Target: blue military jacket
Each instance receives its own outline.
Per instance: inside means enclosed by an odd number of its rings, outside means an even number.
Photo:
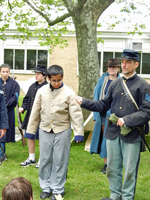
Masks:
[[[4,94],[0,85],[0,129],[8,129],[9,128],[8,123],[8,119],[7,112],[5,104]]]
[[[91,111],[100,111],[98,112],[110,110],[109,109],[111,108],[111,113],[115,113],[117,117],[122,118],[123,118],[126,126],[129,127],[133,127],[142,126],[147,123],[150,119],[150,85],[144,80],[135,74],[134,76],[127,79],[125,81],[131,93],[139,108],[139,110],[135,111],[132,107],[130,103],[126,98],[124,94],[124,91],[121,84],[121,78],[114,80],[110,85],[107,93],[104,99],[97,101],[88,100],[83,98],[81,107],[82,107]],[[108,139],[114,139],[119,135],[123,142],[132,143],[139,141],[141,141],[141,137],[137,129],[132,130],[128,135],[124,136],[120,134],[120,127],[115,125],[116,124],[110,124],[112,125],[107,125],[105,136]]]
[[[2,86],[4,94],[6,107],[8,112],[14,110],[14,108],[15,108],[18,101],[18,99],[20,91],[20,87],[18,83],[14,80],[8,76],[8,80],[7,78],[6,83],[4,86],[4,82],[2,78],[0,78],[0,85]]]
[[[0,78],[0,84],[2,87],[4,94],[5,99],[5,103],[7,110],[9,124],[9,128],[6,133],[4,137],[0,139],[0,142],[7,142],[7,143],[11,142],[15,142],[15,113],[14,109],[16,106],[18,100],[20,89],[20,87],[18,83],[14,80],[8,76],[8,80],[7,78],[6,83],[5,85],[4,82],[2,78]]]

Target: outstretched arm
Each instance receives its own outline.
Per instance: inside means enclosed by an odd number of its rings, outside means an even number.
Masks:
[[[101,112],[102,111],[108,111],[110,108],[111,102],[111,98],[105,98],[101,100],[97,101],[93,101],[89,99],[83,98],[79,96],[76,96],[75,98],[77,102],[81,107],[91,111]]]

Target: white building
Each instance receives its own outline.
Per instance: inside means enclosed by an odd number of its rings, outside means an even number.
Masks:
[[[75,34],[71,33],[65,36],[68,40],[69,46],[63,49],[56,47],[53,53],[50,55],[48,51],[49,47],[47,46],[40,46],[37,39],[33,38],[29,41],[19,42],[18,39],[12,39],[10,36],[17,31],[12,29],[6,32],[6,34],[8,37],[5,41],[0,40],[0,64],[5,63],[9,64],[16,76],[17,73],[17,79],[21,81],[26,80],[35,75],[33,73],[33,68],[38,64],[43,64],[48,67],[52,64],[57,64],[61,65],[64,69],[65,73],[64,82],[77,92],[78,92],[78,71],[77,50],[76,39]],[[128,35],[125,31],[119,30],[107,30],[100,28],[101,35],[97,37],[100,37],[103,41],[103,43],[98,43],[97,48],[98,55],[99,61],[100,73],[100,77],[106,70],[105,66],[110,58],[120,57],[122,52],[124,48],[130,49],[134,49],[138,51],[140,56],[140,61],[139,66],[137,69],[137,73],[142,77],[146,79],[150,79],[150,32],[147,31],[140,36],[137,34],[133,35]],[[26,74],[28,76],[22,76]]]

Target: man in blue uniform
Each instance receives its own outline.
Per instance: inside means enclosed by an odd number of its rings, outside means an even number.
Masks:
[[[0,139],[6,134],[6,130],[9,128],[8,123],[8,119],[7,112],[5,104],[4,95],[4,91],[3,93],[2,89],[0,85]],[[3,162],[3,158],[1,155],[0,160],[0,167],[2,162]]]
[[[10,66],[7,64],[2,64],[0,67],[0,73],[2,78],[0,78],[0,85],[2,88],[4,93],[5,103],[7,110],[9,124],[9,128],[6,133],[4,137],[0,139],[0,142],[3,149],[3,153],[0,148],[0,157],[3,157],[4,161],[8,159],[7,158],[5,152],[5,145],[6,141],[7,143],[11,142],[15,142],[15,114],[14,109],[16,106],[18,99],[20,91],[20,89],[19,85],[16,81],[9,77],[10,71]]]
[[[142,139],[138,129],[134,127],[141,127],[149,121],[150,117],[150,85],[136,74],[136,69],[139,63],[139,55],[137,51],[132,50],[128,49],[124,49],[121,58],[121,64],[122,72],[124,76],[121,78],[117,79],[110,84],[108,91],[104,99],[97,101],[88,100],[84,98],[80,97],[76,97],[77,102],[84,108],[93,111],[108,111],[111,107],[111,113],[114,113],[118,118],[117,124],[112,123],[106,127],[105,137],[107,138],[106,144],[107,146],[107,177],[109,182],[111,193],[110,198],[114,200],[132,200],[134,199],[138,170],[140,158],[140,148]],[[123,78],[139,109],[140,110],[135,111],[131,104],[126,97],[121,82]],[[132,129],[125,137],[121,133],[121,126],[131,127]],[[124,166],[125,172],[124,177],[124,181],[122,184],[123,177],[122,172]]]

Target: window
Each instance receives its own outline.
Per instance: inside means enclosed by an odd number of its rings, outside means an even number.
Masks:
[[[13,63],[13,49],[5,49],[4,52],[4,63],[9,64],[12,69]]]
[[[142,62],[142,74],[150,74],[150,53],[143,53]]]
[[[47,50],[38,50],[38,64],[39,64],[47,66],[47,58],[48,54]]]
[[[4,63],[5,63],[9,64],[12,69],[21,70],[25,69],[24,68],[24,50],[20,49],[19,50],[17,49],[18,50],[12,49],[4,49]]]
[[[98,52],[98,59],[99,69],[101,65],[101,52]]]
[[[36,50],[27,50],[27,70],[33,70],[36,65]]]
[[[137,74],[140,74],[140,70],[141,62],[141,53],[139,53],[139,64],[137,68],[136,69]]]
[[[150,74],[150,53],[139,53],[139,65],[136,69],[137,74]],[[103,58],[102,73],[105,73],[107,70],[107,66],[106,66],[108,62],[109,59],[112,58],[118,58],[120,62],[121,65],[121,60],[120,60],[122,52],[103,52]],[[99,65],[101,68],[101,52],[98,52]]]
[[[19,70],[23,70],[24,68],[24,50],[15,50],[15,64],[14,69]]]
[[[113,58],[118,58],[120,60],[122,52],[115,52],[115,57]]]
[[[15,49],[4,49],[4,63],[6,63],[10,65],[11,69],[18,70],[33,70],[37,64],[45,65],[47,68],[48,52],[47,50],[33,50]]]
[[[107,66],[106,65],[108,64],[108,60],[111,58],[113,58],[113,52],[104,52],[103,63],[103,72],[106,72],[107,70]]]

